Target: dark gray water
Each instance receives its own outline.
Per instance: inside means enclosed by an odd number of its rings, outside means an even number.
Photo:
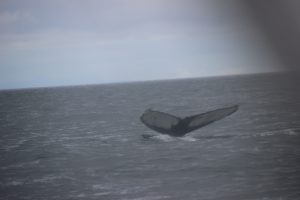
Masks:
[[[115,199],[156,200],[163,199],[240,200],[271,200],[300,199],[300,114],[299,110],[300,104],[299,91],[295,90],[295,83],[290,81],[291,74],[265,74],[261,75],[241,76],[123,84],[5,91],[0,91],[0,199],[6,200],[31,199]],[[236,104],[240,105],[239,111],[224,119],[194,132],[183,138],[175,138],[159,135],[147,140],[142,138],[142,134],[156,134],[139,122],[139,117],[148,107],[181,116],[191,115]]]

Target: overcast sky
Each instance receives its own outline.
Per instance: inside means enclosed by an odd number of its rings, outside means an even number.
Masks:
[[[181,78],[210,76],[234,74],[267,72],[276,70],[276,62],[264,41],[249,19],[242,14],[246,11],[231,0],[226,1],[218,0],[50,0],[0,0],[0,89],[84,84]]]

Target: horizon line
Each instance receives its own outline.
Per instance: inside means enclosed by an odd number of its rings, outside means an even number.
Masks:
[[[110,85],[129,84],[150,82],[170,81],[181,80],[183,80],[205,78],[223,77],[238,76],[256,75],[263,74],[270,74],[277,73],[292,72],[289,70],[277,70],[277,71],[257,72],[242,73],[236,74],[230,74],[214,75],[189,77],[168,78],[156,79],[137,80],[129,81],[122,81],[110,82],[96,83],[76,84],[56,85],[42,86],[26,87],[6,88],[0,88],[0,92],[4,91],[25,90],[46,89],[54,88],[73,87],[83,87],[87,86],[106,85]]]

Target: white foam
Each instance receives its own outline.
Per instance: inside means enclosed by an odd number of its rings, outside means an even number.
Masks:
[[[94,184],[96,185],[92,185],[92,189],[95,190],[107,190],[112,188],[112,187],[100,184]]]
[[[190,136],[184,136],[186,137],[181,137],[180,140],[191,142],[193,142],[199,140]]]
[[[83,198],[87,197],[87,195],[83,193],[76,195],[76,197]]]
[[[14,142],[14,144],[8,144],[4,145],[3,149],[6,151],[9,151],[14,150],[21,146],[22,145],[29,140],[25,139],[21,139],[19,140]]]
[[[34,160],[36,161],[25,162],[21,162],[23,163],[9,165],[1,167],[0,168],[0,169],[5,170],[9,169],[20,168],[30,165],[36,165],[40,163],[40,160]]]
[[[300,134],[300,130],[298,129],[287,129],[283,131],[285,133],[283,134],[292,135],[296,135]]]
[[[199,140],[190,136],[180,137],[175,137],[167,135],[161,134],[159,135],[149,135],[150,137],[148,138],[150,138],[163,141],[166,142],[177,141],[175,140],[179,141],[177,140],[192,142],[197,141]]]
[[[171,197],[169,196],[146,196],[144,197],[140,197],[132,199],[130,200],[157,200],[164,199],[168,199]],[[130,199],[125,199],[128,200]]]
[[[51,183],[56,181],[60,179],[70,179],[74,180],[74,178],[68,176],[62,175],[48,175],[40,178],[34,179],[31,181],[34,183]]]
[[[293,136],[291,135],[296,135],[300,134],[300,133],[299,129],[291,128],[287,129],[284,129],[272,131],[268,131],[259,133],[258,136],[271,136],[279,134],[289,135]]]
[[[102,196],[112,194],[109,192],[101,192],[97,193],[94,193],[93,196]]]
[[[17,186],[22,185],[25,183],[21,181],[10,181],[12,182],[8,182],[7,185],[12,186]]]
[[[155,135],[157,136],[153,136],[153,138],[167,142],[174,141],[175,139],[175,138],[168,135]]]

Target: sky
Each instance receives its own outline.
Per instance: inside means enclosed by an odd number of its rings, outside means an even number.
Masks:
[[[270,72],[278,70],[276,58],[266,44],[259,31],[245,14],[246,10],[234,0],[223,1],[219,0],[50,0],[0,0],[0,89],[3,89],[106,83],[152,80],[215,76],[236,74]]]

